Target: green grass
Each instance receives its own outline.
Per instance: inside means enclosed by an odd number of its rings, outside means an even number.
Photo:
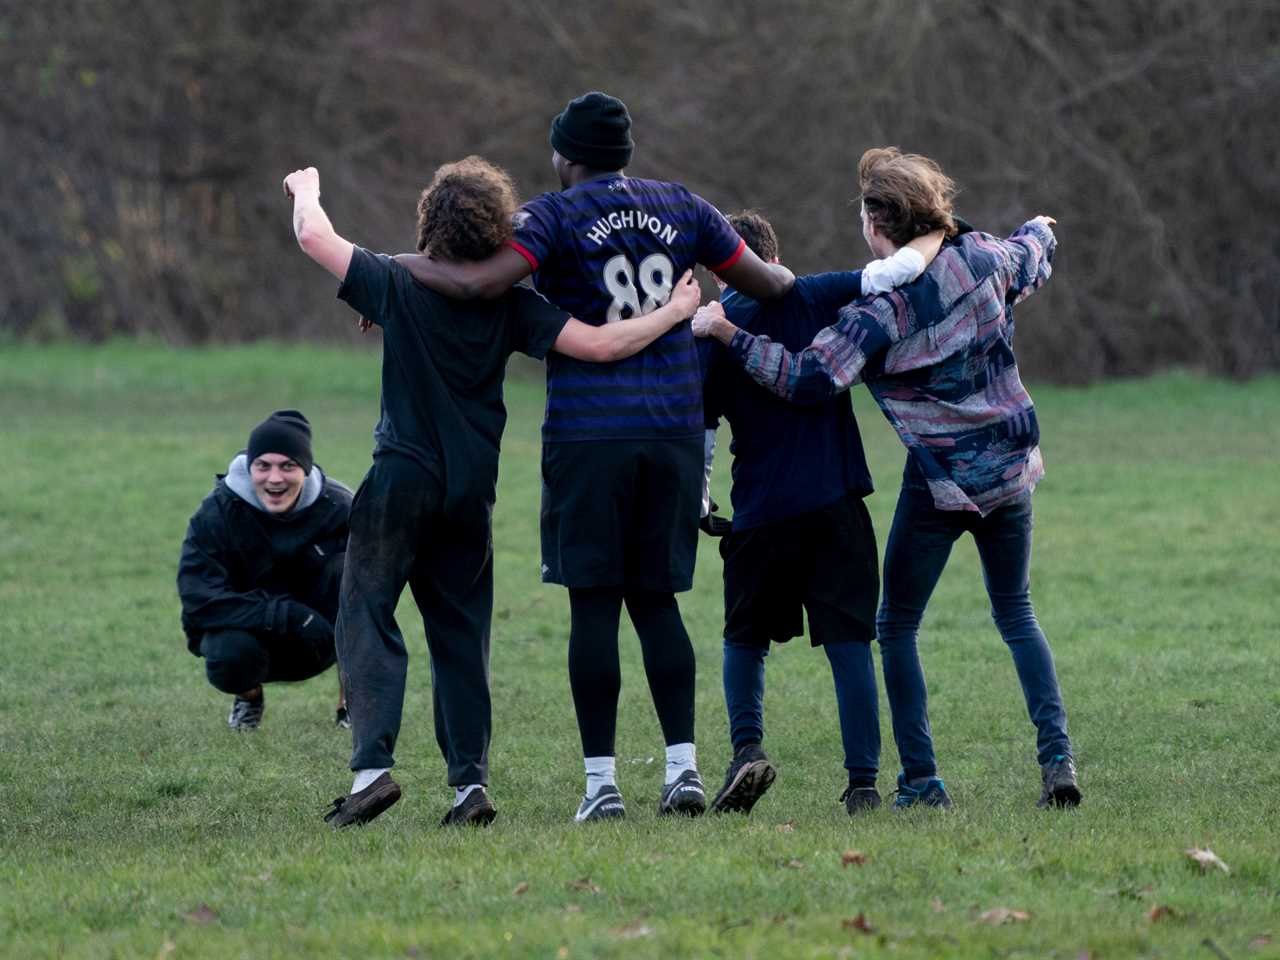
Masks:
[[[584,830],[570,821],[582,785],[565,665],[568,605],[563,590],[539,584],[537,552],[539,376],[513,375],[496,526],[493,791],[501,816],[488,832],[441,832],[435,825],[449,797],[430,725],[429,673],[420,624],[407,597],[400,614],[413,654],[397,774],[406,797],[372,828],[335,834],[319,821],[328,800],[347,789],[348,738],[331,727],[335,675],[269,691],[265,727],[252,736],[226,730],[228,699],[209,686],[179,631],[174,569],[187,518],[257,419],[276,407],[300,406],[315,423],[317,461],[353,486],[367,467],[377,403],[377,354],[269,346],[184,353],[118,342],[104,348],[0,346],[0,442],[5,470],[0,515],[0,955],[100,957],[438,956],[467,957],[1215,956],[1280,956],[1280,479],[1280,378],[1233,384],[1179,375],[1072,391],[1035,386],[1049,475],[1038,493],[1033,597],[1057,658],[1087,801],[1077,813],[1039,812],[1032,737],[1011,663],[990,621],[974,548],[961,542],[933,600],[921,638],[940,764],[958,805],[952,814],[848,818],[835,800],[843,786],[833,692],[824,657],[797,641],[769,657],[768,745],[781,776],[751,818],[658,821],[662,745],[631,629],[625,628],[618,770],[631,815],[625,823]],[[704,775],[718,782],[729,753],[719,683],[720,559],[704,539],[695,589],[680,600],[699,658],[699,748]],[[880,492],[869,501],[883,543],[903,453],[863,391],[855,398]],[[1232,869],[1201,875],[1182,851],[1209,845]],[[979,915],[1000,906],[1028,912],[1029,920],[992,927]],[[882,695],[885,791],[897,768]],[[841,866],[842,850],[863,850],[867,864]],[[727,504],[726,443],[716,493]],[[873,933],[844,925],[862,912]],[[1152,923],[1147,913],[1159,905],[1175,912]]]

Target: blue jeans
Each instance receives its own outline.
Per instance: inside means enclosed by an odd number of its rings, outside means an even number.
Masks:
[[[971,512],[937,510],[927,489],[911,483],[908,477],[900,493],[886,549],[881,607],[877,617],[877,632],[894,734],[905,776],[909,779],[936,775],[936,765],[927,710],[927,689],[917,650],[917,634],[924,610],[948,559],[953,544],[965,531],[973,534],[980,557],[993,618],[1013,657],[1030,718],[1037,730],[1037,758],[1042,765],[1057,755],[1072,755],[1066,718],[1050,649],[1035,615],[1028,592],[1033,520],[1030,491],[983,517]]]
[[[834,681],[845,763],[851,783],[858,786],[873,786],[878,770],[880,739],[875,673],[869,643],[858,639],[842,642],[827,642],[822,648],[828,657]],[[740,644],[726,641],[724,645],[723,682],[732,742],[735,752],[747,743],[762,743],[764,735],[765,658],[769,652],[766,646]]]

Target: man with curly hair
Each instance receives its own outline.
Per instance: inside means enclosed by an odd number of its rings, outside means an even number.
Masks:
[[[431,661],[436,739],[446,760],[455,801],[441,823],[487,825],[496,814],[487,792],[491,705],[488,684],[488,654],[493,582],[491,527],[500,441],[506,417],[501,390],[508,356],[515,350],[540,359],[552,349],[587,361],[612,361],[631,355],[692,314],[701,298],[689,272],[676,282],[670,304],[635,323],[601,328],[579,323],[526,287],[512,287],[497,299],[462,304],[421,286],[391,257],[371,253],[338,236],[320,205],[318,171],[310,168],[289,174],[283,188],[294,201],[294,230],[302,250],[342,282],[337,295],[362,314],[361,327],[377,323],[383,330],[381,417],[375,431],[374,462],[353,502],[337,629],[337,651],[352,723],[354,780],[350,794],[337,799],[325,819],[336,826],[367,823],[397,801],[401,790],[390,774],[403,705],[407,652],[393,614],[405,584],[410,586],[423,618]],[[441,167],[419,200],[418,248],[447,263],[487,257],[510,237],[516,194],[507,174],[476,156]]]
[[[617,635],[624,604],[641,643],[646,676],[666,745],[666,766],[658,813],[694,816],[706,810],[705,791],[696,764],[694,737],[695,658],[674,594],[691,589],[697,543],[704,455],[700,381],[696,351],[688,327],[679,327],[624,363],[587,365],[568,357],[549,357],[542,455],[543,490],[541,531],[543,580],[568,587],[570,608],[569,679],[583,747],[586,790],[575,817],[580,822],[622,817],[626,811],[616,779],[615,740],[621,678]],[[635,324],[666,302],[674,278],[698,262],[753,298],[774,299],[789,290],[795,277],[784,266],[766,264],[744,244],[715,207],[679,184],[631,177],[624,172],[633,155],[632,120],[623,101],[595,90],[571,101],[551,122],[552,162],[562,189],[540,195],[521,206],[512,240],[486,259],[462,263],[410,255],[403,261],[421,282],[452,297],[496,297],[530,274],[538,291],[588,323],[608,327]]]

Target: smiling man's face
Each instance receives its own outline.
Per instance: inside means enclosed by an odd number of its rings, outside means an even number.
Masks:
[[[266,453],[256,458],[250,465],[251,481],[259,500],[269,513],[280,514],[289,511],[297,501],[305,480],[305,475],[301,466],[285,455]]]

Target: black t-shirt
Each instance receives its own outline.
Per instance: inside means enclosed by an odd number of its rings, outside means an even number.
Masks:
[[[502,386],[509,354],[517,351],[538,359],[545,358],[569,316],[526,287],[516,286],[496,300],[455,301],[414,282],[408,271],[389,256],[377,255],[357,246],[337,296],[383,329],[381,416],[375,431],[375,456],[394,453],[410,457],[438,476],[445,491],[445,510],[476,501],[491,503],[495,500],[499,447],[506,418]]]

